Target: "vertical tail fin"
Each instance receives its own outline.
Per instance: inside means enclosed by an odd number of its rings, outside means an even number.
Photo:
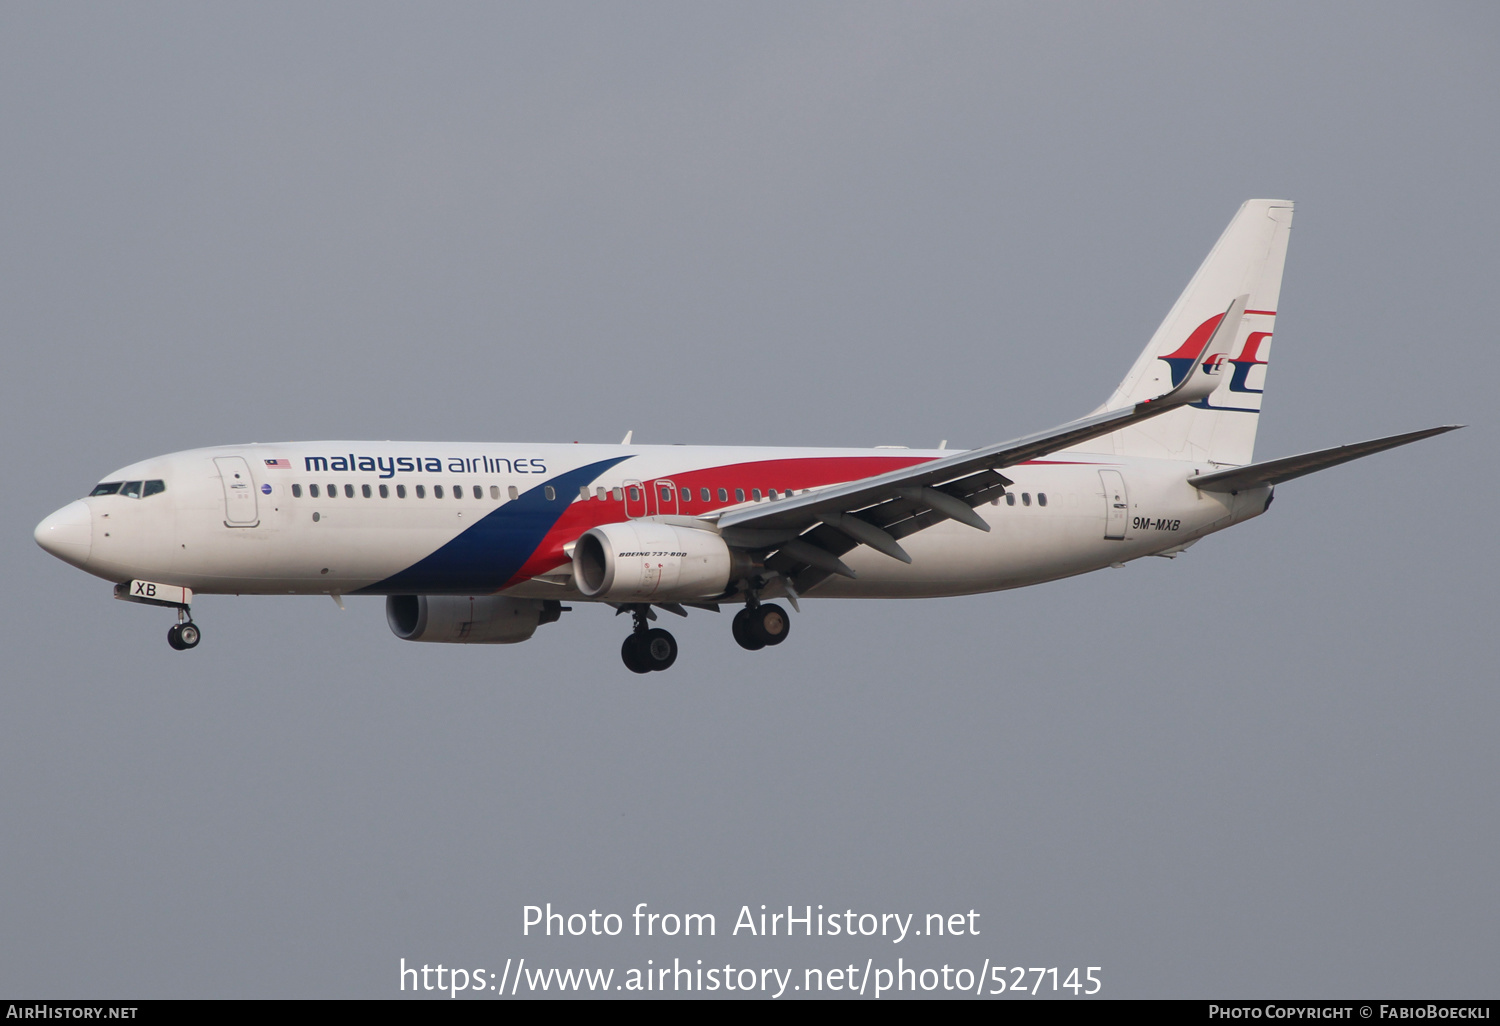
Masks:
[[[1100,408],[1100,412],[1126,407],[1162,394],[1181,381],[1237,295],[1250,296],[1226,359],[1232,370],[1209,397],[1111,435],[1115,453],[1239,465],[1251,462],[1293,209],[1292,201],[1255,199],[1244,203],[1110,399]]]

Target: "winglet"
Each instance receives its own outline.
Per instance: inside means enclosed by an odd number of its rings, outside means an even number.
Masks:
[[[1238,334],[1249,298],[1249,294],[1242,294],[1232,302],[1199,353],[1193,360],[1183,380],[1167,393],[1140,404],[1164,404],[1170,406],[1186,405],[1206,398],[1218,388],[1220,381],[1220,369]]]

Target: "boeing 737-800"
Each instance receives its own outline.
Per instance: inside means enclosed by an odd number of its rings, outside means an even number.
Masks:
[[[1154,555],[1173,556],[1204,536],[1264,513],[1279,482],[1451,429],[1438,427],[1261,463],[1252,460],[1292,212],[1287,200],[1245,202],[1113,395],[1090,416],[1027,437],[967,451],[783,449],[630,445],[542,445],[331,441],[221,446],[168,454],[124,467],[38,524],[34,536],[46,552],[115,584],[115,597],[177,610],[167,641],[177,650],[196,648],[201,634],[189,611],[194,593],[383,595],[391,631],[404,640],[457,643],[522,642],[574,603],[601,603],[632,614],[634,629],[622,646],[623,661],[634,672],[666,669],[678,655],[674,637],[653,623],[657,612],[740,606],[731,623],[736,641],[751,650],[785,641],[791,618],[775,601],[819,597],[911,598],[987,592],[1041,583]]]

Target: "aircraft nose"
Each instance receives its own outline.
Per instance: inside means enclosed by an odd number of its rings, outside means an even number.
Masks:
[[[92,514],[88,505],[80,500],[75,500],[53,513],[38,524],[34,532],[34,538],[41,548],[58,558],[81,568],[89,559],[92,537]]]

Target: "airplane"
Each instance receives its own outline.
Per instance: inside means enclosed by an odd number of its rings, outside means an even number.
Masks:
[[[1291,201],[1256,199],[1244,203],[1113,394],[1090,415],[1022,438],[965,451],[633,445],[628,433],[621,445],[328,441],[216,446],[164,455],[123,467],[37,525],[34,538],[46,552],[114,584],[115,598],[177,610],[167,641],[176,650],[194,649],[202,638],[190,605],[199,594],[274,594],[384,597],[389,628],[401,640],[502,645],[524,641],[577,603],[603,604],[633,617],[620,656],[636,674],[671,667],[679,647],[655,613],[734,607],[731,632],[743,649],[755,650],[785,642],[792,620],[777,598],[799,611],[803,598],[915,598],[983,593],[1032,585],[1153,556],[1174,557],[1205,536],[1265,513],[1278,483],[1463,426],[1445,425],[1255,464],[1253,453],[1293,208]]]

